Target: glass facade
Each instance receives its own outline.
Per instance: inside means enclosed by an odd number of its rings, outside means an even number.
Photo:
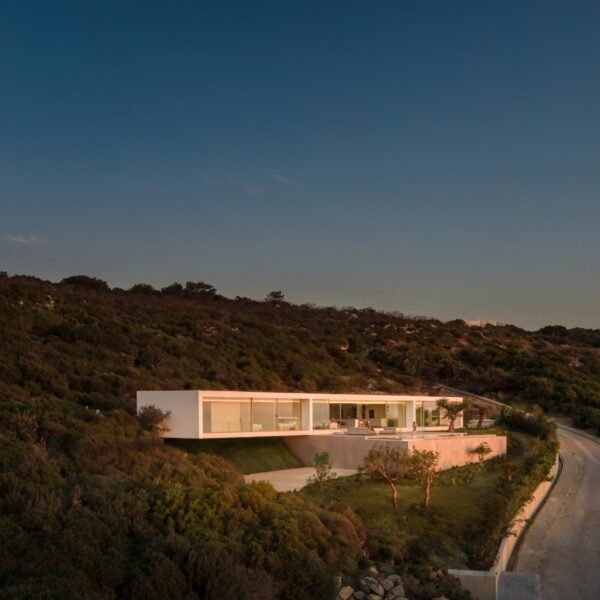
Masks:
[[[268,432],[302,430],[302,400],[286,399],[247,399],[205,398],[203,402],[203,433]]]
[[[387,426],[394,427],[407,427],[406,418],[406,414],[407,410],[406,403],[390,403],[386,405],[386,410]]]
[[[330,429],[330,406],[328,401],[323,401],[319,400],[317,401],[313,401],[312,407],[313,409],[313,421],[312,428],[316,430],[323,429]]]
[[[250,426],[251,422],[251,405],[249,400],[234,400],[220,399],[212,401],[203,401],[203,428],[204,432],[214,433],[247,432],[253,431]]]
[[[407,415],[412,413],[412,401],[386,402],[333,402],[321,399],[312,401],[312,423],[309,424],[309,401],[291,398],[227,398],[205,397],[202,404],[204,433],[255,433],[334,429],[347,429],[359,427],[391,427],[406,428],[411,426],[412,422],[407,423]],[[415,417],[418,427],[441,427],[449,424],[444,410],[437,407],[436,401],[416,401],[415,406]]]
[[[418,427],[423,427],[444,426],[449,424],[449,420],[446,416],[446,411],[445,411],[437,406],[437,402],[434,401],[416,402],[416,419]]]

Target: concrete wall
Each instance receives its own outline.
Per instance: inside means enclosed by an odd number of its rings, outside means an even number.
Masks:
[[[451,569],[448,572],[459,579],[463,588],[471,592],[472,596],[475,600],[496,600],[498,589],[498,578],[497,573],[490,571],[478,571]]]
[[[313,436],[297,436],[293,438],[287,438],[283,441],[289,449],[306,466],[312,465],[314,453],[328,451],[334,467],[353,469],[361,467],[368,452],[376,444],[389,444],[405,449],[432,450],[440,453],[440,468],[445,469],[466,464],[478,459],[471,454],[470,450],[485,440],[492,449],[492,453],[488,455],[488,459],[506,453],[506,437],[493,435],[459,436],[451,436],[439,434],[440,436],[411,439],[397,439],[343,435]]]
[[[171,412],[165,423],[170,428],[165,437],[189,439],[196,439],[201,437],[202,427],[202,414],[200,410],[200,395],[198,391],[137,391],[137,408],[153,405],[165,412]]]
[[[507,440],[506,436],[483,435],[466,435],[463,437],[438,437],[432,438],[428,436],[423,439],[408,440],[407,445],[408,449],[428,450],[440,453],[439,466],[440,469],[446,469],[456,466],[460,466],[478,461],[477,456],[472,453],[472,450],[481,443],[486,442],[490,447],[492,451],[486,458],[489,459],[497,456],[506,454],[506,448]]]

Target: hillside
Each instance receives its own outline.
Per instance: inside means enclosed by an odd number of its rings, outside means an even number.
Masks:
[[[514,403],[533,404],[574,417],[577,425],[600,428],[600,330],[570,329],[554,326],[532,333],[513,326],[468,327],[461,321],[446,322],[354,308],[340,309],[288,304],[284,301],[257,302],[246,298],[227,299],[217,294],[213,287],[202,283],[168,286],[161,293],[142,283],[129,290],[111,290],[101,280],[80,276],[55,284],[28,277],[0,277],[0,391],[4,397],[26,399],[43,393],[101,410],[120,408],[133,412],[136,389],[230,389],[412,392],[429,390],[434,383],[444,383]]]
[[[1,276],[0,283],[0,598],[158,599],[163,598],[323,598],[331,596],[334,574],[355,572],[364,561],[365,530],[353,510],[341,502],[320,505],[304,495],[278,494],[267,484],[245,485],[240,474],[224,458],[166,444],[140,426],[135,416],[136,389],[189,388],[229,388],[274,390],[427,391],[435,381],[493,394],[507,401],[531,402],[597,419],[600,378],[597,331],[552,329],[533,334],[513,327],[468,328],[460,321],[450,323],[386,314],[372,310],[321,308],[288,304],[275,296],[270,302],[222,298],[207,284],[174,285],[159,293],[141,284],[130,291],[110,290],[103,281],[77,276],[57,285],[30,277]],[[410,596],[418,599],[442,594],[456,599],[465,597],[450,580],[442,578],[422,589],[416,578]],[[415,564],[416,573],[423,573],[423,565]]]

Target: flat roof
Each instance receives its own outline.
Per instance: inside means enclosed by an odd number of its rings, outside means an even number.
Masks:
[[[404,400],[409,401],[421,400],[426,401],[435,401],[444,398],[450,401],[460,401],[463,397],[451,396],[406,395],[384,394],[363,394],[288,392],[237,391],[231,390],[141,390],[137,393],[151,392],[156,393],[185,392],[196,392],[207,398],[229,398],[233,397],[242,398],[270,398],[275,399],[280,398],[291,399],[324,400],[349,400],[358,402],[363,401],[400,401]]]

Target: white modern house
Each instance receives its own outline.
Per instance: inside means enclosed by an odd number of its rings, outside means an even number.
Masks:
[[[153,405],[170,414],[166,423],[170,430],[164,434],[167,438],[194,439],[326,435],[345,432],[367,427],[375,431],[412,431],[413,421],[421,431],[441,431],[448,428],[448,421],[443,410],[438,409],[437,402],[443,397],[425,396],[366,394],[289,393],[233,391],[186,390],[182,391],[138,391],[137,396],[137,408]],[[463,398],[443,396],[450,401],[460,402]],[[463,419],[460,415],[456,421],[456,427],[462,427]]]

